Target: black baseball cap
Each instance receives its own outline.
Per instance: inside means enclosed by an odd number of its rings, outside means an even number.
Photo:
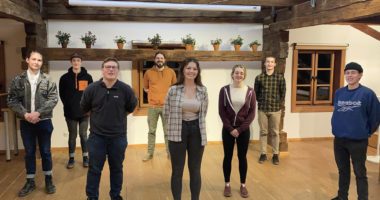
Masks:
[[[80,58],[82,61],[82,56],[78,53],[73,53],[70,58],[71,61],[73,58]]]

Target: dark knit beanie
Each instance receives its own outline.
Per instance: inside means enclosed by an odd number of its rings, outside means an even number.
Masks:
[[[344,71],[349,70],[356,70],[360,73],[364,72],[363,71],[363,68],[358,63],[354,62],[349,62],[351,63],[348,63],[345,67]]]

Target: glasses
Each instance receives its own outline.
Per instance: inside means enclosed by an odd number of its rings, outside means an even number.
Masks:
[[[108,70],[112,70],[110,69],[115,70],[119,68],[116,66],[109,65],[105,65],[104,68]]]

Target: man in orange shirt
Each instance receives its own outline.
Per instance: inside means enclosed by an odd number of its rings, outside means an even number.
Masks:
[[[163,127],[165,140],[166,150],[169,158],[168,143],[167,136],[166,125],[165,121],[163,117],[163,110],[164,100],[167,94],[169,87],[176,82],[176,75],[173,69],[166,66],[165,60],[165,56],[162,52],[157,52],[154,59],[155,65],[150,69],[145,72],[144,77],[144,91],[148,93],[148,102],[150,106],[148,109],[148,124],[149,128],[148,137],[148,150],[146,155],[144,156],[143,161],[147,161],[153,158],[154,151],[155,147],[156,133],[157,124],[159,116],[161,116],[161,120]]]

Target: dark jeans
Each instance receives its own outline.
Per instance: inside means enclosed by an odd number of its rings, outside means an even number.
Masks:
[[[51,172],[52,168],[51,144],[51,137],[53,129],[53,126],[50,118],[49,120],[43,120],[35,124],[30,123],[22,119],[20,122],[21,138],[22,136],[23,143],[25,150],[25,161],[26,171],[27,175],[34,175],[36,171],[36,141],[38,140],[39,149],[42,160],[42,168],[44,172]]]
[[[230,132],[223,128],[222,132],[223,146],[224,151],[223,170],[224,174],[225,182],[230,182],[231,166],[233,155],[235,143],[236,140],[237,146],[239,163],[240,181],[241,183],[245,183],[246,179],[247,171],[247,160],[246,156],[247,154],[250,136],[250,131],[249,129],[244,132],[240,133],[240,135],[236,138],[231,135]]]
[[[77,120],[73,120],[68,118],[66,118],[66,121],[69,133],[69,141],[68,139],[69,152],[70,154],[74,154],[75,152],[76,144],[76,140],[78,133],[78,124],[79,126],[79,133],[82,151],[82,153],[86,153],[87,152],[87,148],[86,144],[87,140],[88,120],[90,118],[86,117],[84,117]],[[69,156],[72,157],[74,156]]]
[[[201,164],[204,148],[201,143],[201,138],[199,126],[199,120],[198,119],[191,121],[182,121],[182,129],[181,133],[182,141],[178,142],[169,141],[169,149],[171,157],[172,170],[171,183],[171,187],[172,193],[174,200],[181,200],[182,184],[182,180],[185,162],[186,156],[186,150],[188,154],[188,167],[190,176],[190,180],[191,200],[199,200],[200,191],[201,187]]]
[[[126,135],[124,135],[113,137],[109,137],[91,133],[87,142],[88,149],[89,153],[89,167],[87,177],[86,193],[88,197],[96,198],[97,199],[99,195],[99,186],[101,175],[106,158],[108,159],[109,168],[110,172],[110,186],[111,188],[109,194],[112,198],[119,196],[122,188],[123,178],[123,163],[125,156],[125,151],[127,147],[127,140]]]
[[[356,178],[357,192],[358,196],[358,200],[368,200],[368,182],[366,172],[366,165],[365,167],[367,149],[368,143],[368,139],[360,140],[355,140],[343,138],[339,138],[335,137],[334,142],[334,151],[335,159],[339,172],[339,186],[338,195],[341,199],[348,200],[348,193],[350,182],[351,171],[350,166],[350,158],[351,158],[354,171]]]

